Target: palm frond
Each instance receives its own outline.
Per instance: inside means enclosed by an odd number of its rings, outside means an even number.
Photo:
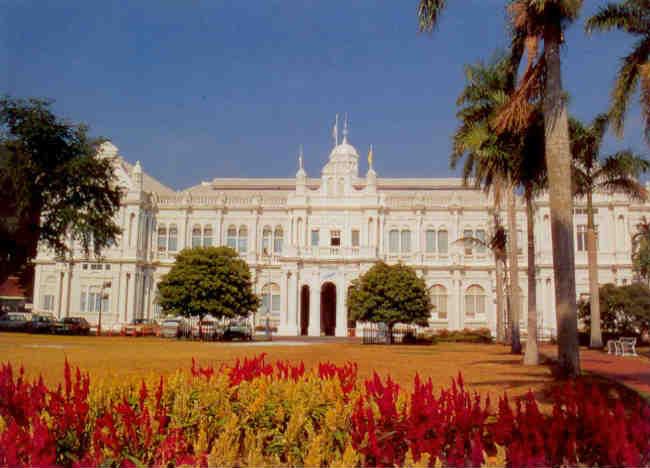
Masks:
[[[442,10],[446,7],[446,0],[420,0],[417,12],[420,30],[430,32],[436,27],[439,21]]]
[[[618,4],[610,3],[601,8],[585,22],[585,29],[587,33],[592,33],[595,31],[607,32],[613,29],[617,29],[635,34],[647,35],[647,13],[644,14],[641,5],[633,5],[638,2],[625,2]],[[644,22],[644,15],[646,19]]]
[[[650,55],[650,39],[641,39],[636,43],[632,52],[622,59],[622,63],[619,69],[612,94],[611,101],[610,116],[613,127],[618,136],[622,136],[624,123],[624,119],[628,109],[631,96],[636,89],[640,81],[642,68],[647,62]],[[650,105],[650,96],[647,101]]]

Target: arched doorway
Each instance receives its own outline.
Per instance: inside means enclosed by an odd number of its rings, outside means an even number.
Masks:
[[[320,308],[321,314],[321,332],[327,336],[335,336],[336,320],[336,287],[332,282],[327,282],[322,285],[321,292],[321,304]]]
[[[308,285],[303,285],[301,289],[300,304],[300,335],[305,336],[308,334],[310,308],[309,310],[310,302],[310,289]]]

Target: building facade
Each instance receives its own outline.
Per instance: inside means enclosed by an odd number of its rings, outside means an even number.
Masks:
[[[118,219],[123,231],[118,241],[104,252],[101,260],[84,257],[79,247],[72,245],[72,261],[61,262],[45,249],[40,249],[35,265],[34,310],[52,312],[57,316],[81,316],[96,324],[101,307],[103,327],[116,327],[137,318],[159,318],[163,312],[156,303],[156,285],[172,266],[177,252],[186,247],[227,245],[235,249],[250,266],[254,289],[262,297],[263,307],[254,314],[257,322],[269,312],[279,335],[347,336],[356,325],[348,320],[346,295],[349,284],[379,260],[410,264],[427,282],[434,306],[430,321],[431,327],[453,329],[487,327],[496,332],[495,261],[489,249],[458,240],[469,237],[488,239],[493,228],[493,200],[481,191],[466,187],[459,178],[381,178],[372,170],[371,159],[365,177],[359,174],[359,156],[344,130],[343,142],[336,142],[318,179],[308,176],[302,166],[302,153],[295,177],[283,179],[215,179],[178,192],[168,188],[145,173],[139,163],[129,164],[111,143],[104,143],[98,157],[111,158],[124,195]],[[631,240],[636,224],[650,212],[650,206],[616,195],[598,194],[595,198],[600,282],[622,284],[632,281]],[[535,203],[535,245],[538,322],[542,336],[553,336],[556,328],[549,209],[547,198],[541,196]],[[585,211],[578,200],[575,211],[576,278],[579,297],[588,294]],[[522,330],[526,319],[526,227],[524,205],[518,202],[520,285],[522,293]]]

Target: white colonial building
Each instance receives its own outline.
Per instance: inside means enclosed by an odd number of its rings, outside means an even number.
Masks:
[[[335,144],[319,177],[308,177],[299,156],[299,170],[293,178],[227,179],[217,178],[176,193],[144,172],[139,163],[129,164],[112,144],[105,143],[99,157],[110,158],[125,195],[118,217],[123,232],[117,243],[105,251],[101,260],[85,258],[77,245],[73,261],[58,262],[52,254],[42,249],[37,259],[34,292],[34,309],[51,311],[58,316],[82,316],[96,324],[101,306],[104,326],[118,325],[139,318],[157,318],[162,313],[156,303],[156,285],[172,266],[177,251],[192,246],[227,245],[237,250],[250,266],[255,290],[264,299],[263,311],[268,305],[279,335],[347,335],[355,324],[349,322],[345,296],[350,283],[379,260],[409,264],[427,281],[435,306],[430,325],[439,328],[489,327],[494,333],[496,321],[494,259],[485,248],[467,246],[456,240],[470,236],[486,239],[492,228],[492,202],[484,193],[464,186],[459,178],[380,178],[370,166],[364,177],[359,170],[359,156],[344,130],[343,142]],[[650,211],[650,205],[634,203],[622,196],[600,195],[596,197],[600,283],[624,284],[632,280],[631,237],[639,220]],[[535,216],[537,301],[540,327],[546,336],[555,332],[554,291],[548,202],[544,197],[536,201]],[[574,222],[576,231],[576,277],[579,296],[588,292],[584,209],[577,205]],[[522,304],[526,304],[525,212],[520,203],[518,216],[520,256]],[[102,286],[109,280],[108,297],[102,300]]]

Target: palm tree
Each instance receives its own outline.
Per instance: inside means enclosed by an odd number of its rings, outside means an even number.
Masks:
[[[620,193],[639,200],[644,200],[648,197],[645,188],[637,180],[638,176],[650,168],[650,164],[643,158],[628,150],[619,151],[601,158],[600,150],[609,122],[608,116],[600,113],[588,126],[576,119],[570,119],[571,148],[573,157],[573,175],[574,195],[579,198],[586,198],[587,224],[587,251],[589,279],[591,322],[590,347],[595,348],[603,347],[600,323],[598,271],[596,240],[596,232],[594,219],[593,194],[597,192]]]
[[[508,90],[511,89],[510,57],[496,57],[489,65],[481,63],[465,66],[467,84],[456,102],[461,108],[456,115],[462,123],[454,135],[453,151],[450,160],[453,169],[464,157],[463,178],[466,184],[471,180],[477,188],[481,187],[487,192],[493,191],[495,206],[495,230],[500,224],[498,217],[502,186],[506,186],[508,222],[509,232],[514,234],[508,237],[508,264],[510,283],[508,290],[510,309],[509,319],[512,353],[521,353],[519,326],[520,302],[519,298],[515,198],[516,181],[513,176],[513,168],[516,164],[515,160],[519,153],[515,136],[507,133],[497,134],[492,127],[492,121],[497,111],[508,99]],[[497,296],[497,326],[498,334],[502,334],[502,300]],[[501,278],[500,263],[495,256],[497,283]],[[503,291],[497,284],[497,295]]]
[[[553,247],[553,257],[555,278],[559,365],[567,375],[576,375],[580,373],[577,327],[577,317],[573,231],[573,206],[571,186],[571,161],[566,100],[562,86],[560,47],[563,41],[563,30],[576,19],[582,6],[582,0],[509,0],[508,5],[512,26],[513,48],[524,46],[528,57],[528,63],[516,95],[502,111],[508,121],[526,123],[531,110],[527,106],[531,93],[542,91],[543,110],[545,131],[545,159],[547,164]],[[446,4],[446,0],[420,0],[418,10],[420,29],[429,32],[439,22],[441,12]],[[543,50],[539,54],[539,45],[543,40]]]
[[[600,8],[597,13],[587,20],[585,27],[586,31],[590,33],[594,31],[608,31],[615,29],[626,32],[637,38],[632,51],[622,59],[622,63],[618,71],[612,93],[609,113],[615,132],[620,136],[622,135],[625,117],[632,94],[640,87],[640,104],[645,127],[644,132],[646,140],[650,143],[650,2],[646,0],[625,0],[617,4],[611,3]]]

